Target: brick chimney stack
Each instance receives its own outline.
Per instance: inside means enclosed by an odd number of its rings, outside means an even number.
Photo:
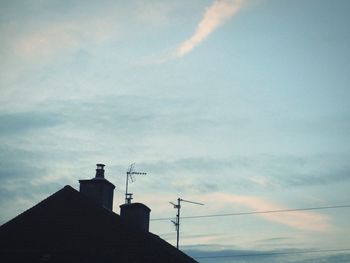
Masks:
[[[152,210],[145,205],[141,203],[127,203],[120,206],[120,216],[130,224],[136,228],[145,232],[149,232],[150,211]]]
[[[96,164],[97,168],[96,169],[96,173],[95,178],[87,180],[79,180],[80,186],[80,192],[85,195],[89,197],[93,200],[98,204],[99,204],[107,209],[112,210],[113,208],[113,197],[115,186],[110,182],[104,178],[104,171],[105,164]]]

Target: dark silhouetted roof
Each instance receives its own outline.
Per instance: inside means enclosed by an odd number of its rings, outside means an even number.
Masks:
[[[155,263],[160,262],[164,263],[197,262],[154,234],[142,232],[129,226],[120,216],[95,204],[79,192],[69,186],[65,187],[41,202],[0,227],[0,254],[1,262],[82,262],[86,263],[99,262],[103,263],[114,262],[146,262]]]

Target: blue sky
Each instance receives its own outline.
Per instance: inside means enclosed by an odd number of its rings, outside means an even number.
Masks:
[[[111,1],[14,0],[0,2],[0,90],[0,223],[3,223],[69,183],[78,190],[78,180],[94,177],[95,163],[106,163],[106,177],[116,185],[114,209],[117,213],[123,201],[125,173],[129,165],[135,162],[138,170],[149,172],[130,186],[136,200],[151,207],[153,218],[174,216],[176,211],[167,203],[180,197],[205,203],[203,207],[185,204],[182,211],[184,216],[350,204],[350,168],[350,111],[349,107],[350,57],[349,1],[311,0],[261,0]],[[350,248],[349,231],[349,208],[340,209],[296,212],[291,213],[198,219],[184,219],[181,231],[181,246],[193,256],[251,253]],[[350,255],[342,252],[234,258],[241,262],[280,262],[282,256],[284,262],[349,262]],[[170,221],[153,221],[150,229],[174,245],[176,237]],[[202,259],[201,262],[219,262],[218,259]]]

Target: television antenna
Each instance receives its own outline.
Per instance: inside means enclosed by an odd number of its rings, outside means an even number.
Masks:
[[[129,167],[129,168],[126,173],[126,185],[125,198],[125,202],[126,204],[130,204],[132,199],[133,199],[132,196],[133,194],[128,192],[128,186],[129,182],[131,183],[137,180],[135,178],[134,174],[135,175],[145,175],[148,173],[142,172],[138,172],[134,171],[135,163],[132,163]]]
[[[190,204],[201,205],[205,205],[202,203],[196,202],[182,199],[180,198],[177,199],[177,204],[176,204],[172,202],[168,202],[173,205],[176,210],[177,208],[177,212],[175,221],[173,220],[170,221],[175,225],[175,227],[177,234],[177,239],[176,248],[179,249],[179,239],[180,221],[180,216],[181,202],[192,203]]]

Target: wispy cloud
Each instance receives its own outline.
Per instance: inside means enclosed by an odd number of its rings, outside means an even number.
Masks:
[[[12,48],[15,54],[22,57],[29,57],[41,55],[49,55],[54,54],[61,50],[74,50],[80,48],[87,43],[101,43],[109,39],[118,31],[115,24],[107,19],[101,19],[91,19],[90,21],[82,20],[72,20],[67,22],[61,21],[49,24],[45,27],[34,29],[28,29],[29,32],[26,32],[18,36]]]
[[[302,211],[294,211],[296,212],[274,213],[259,214],[259,216],[271,221],[291,227],[297,229],[322,232],[329,230],[331,227],[328,217],[324,215],[312,212]],[[287,208],[272,202],[254,196],[234,195],[224,194],[218,193],[216,194],[211,194],[207,196],[207,200],[221,200],[222,202],[245,206],[254,211],[262,211],[283,210]]]
[[[242,249],[235,247],[222,249],[220,245],[211,244],[204,246],[200,245],[183,247],[183,250],[188,254],[196,259],[204,259],[204,262],[216,262],[219,257],[221,262],[255,262],[264,263],[287,262],[302,263],[321,262],[325,263],[342,262],[349,262],[350,254],[343,251],[335,251],[331,254],[307,253],[311,251],[315,251],[315,249],[311,247],[307,247],[303,249],[289,248],[263,250],[253,249]],[[296,253],[298,251],[301,253]],[[212,259],[212,261],[208,260]]]
[[[22,134],[31,130],[47,128],[55,126],[61,123],[62,121],[61,117],[57,114],[50,113],[36,112],[21,112],[19,113],[14,113],[0,114],[0,137],[7,136]]]
[[[190,52],[203,41],[220,26],[223,24],[240,10],[245,0],[216,0],[211,6],[207,8],[204,14],[202,19],[198,25],[194,34],[187,40],[180,44],[176,52],[175,57],[182,57]]]

